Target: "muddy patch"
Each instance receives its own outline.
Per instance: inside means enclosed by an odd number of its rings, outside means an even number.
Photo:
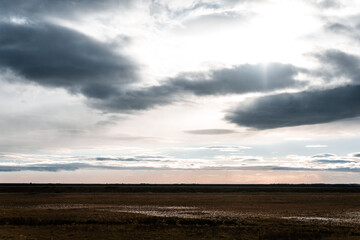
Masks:
[[[142,214],[150,216],[163,217],[170,217],[191,218],[212,218],[225,217],[230,215],[230,213],[219,211],[214,211],[204,210],[196,207],[174,206],[120,206],[115,209],[111,209],[111,211],[116,212],[133,213],[138,214]]]
[[[322,216],[318,217],[314,216],[297,216],[283,217],[280,218],[284,219],[293,220],[297,221],[306,222],[327,223],[331,223],[338,224],[344,223],[355,224],[360,224],[360,216],[359,214],[349,213],[343,213],[341,214],[336,214],[333,216],[326,217]]]
[[[185,206],[169,206],[147,205],[119,205],[97,204],[46,204],[42,205],[33,206],[34,208],[59,210],[66,209],[89,209],[97,211],[102,211],[119,213],[127,213],[140,214],[157,217],[170,217],[187,218],[206,219],[229,218],[243,219],[248,218],[274,218],[305,222],[327,223],[336,224],[346,223],[355,224],[360,224],[360,212],[350,212],[336,213],[327,215],[313,216],[299,215],[299,216],[288,214],[285,216],[281,214],[264,214],[244,212],[213,210],[204,209],[199,207]]]

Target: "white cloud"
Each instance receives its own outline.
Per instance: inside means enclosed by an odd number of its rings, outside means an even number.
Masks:
[[[309,148],[326,148],[329,146],[325,145],[307,145],[304,147]]]

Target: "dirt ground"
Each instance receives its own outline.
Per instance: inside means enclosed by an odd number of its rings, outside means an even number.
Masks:
[[[122,239],[360,239],[360,193],[314,193],[284,192],[218,193],[146,193],[20,193],[12,194],[6,193],[0,194],[0,239]]]

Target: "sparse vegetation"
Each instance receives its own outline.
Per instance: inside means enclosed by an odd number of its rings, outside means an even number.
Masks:
[[[212,193],[206,192],[200,193],[184,192],[150,193],[146,190],[142,193],[106,193],[102,192],[86,193],[6,193],[0,194],[0,239],[48,240],[63,239],[256,239],[267,240],[274,239],[278,240],[287,239],[360,239],[360,193],[352,192],[330,192],[325,190],[317,192],[264,192],[222,192]],[[188,210],[184,208],[188,213],[205,211],[217,213],[212,216],[197,214],[190,218],[178,217],[151,216],[143,213],[120,211],[120,206],[148,206],[148,208],[161,206],[161,211],[174,211],[170,206],[187,207],[194,210]],[[287,218],[292,216],[309,217],[316,220],[306,221],[301,221],[294,218]],[[317,217],[321,219],[341,219],[338,221],[317,221]],[[350,213],[355,214],[350,218]]]

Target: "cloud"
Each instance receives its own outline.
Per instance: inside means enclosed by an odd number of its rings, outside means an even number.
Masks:
[[[223,146],[220,145],[216,146],[210,146],[206,147],[206,149],[215,150],[225,152],[233,152],[247,149],[251,149],[251,147],[245,146]]]
[[[307,145],[304,147],[309,148],[326,148],[329,146],[325,145]],[[329,154],[324,154],[327,155],[329,156]]]
[[[205,135],[214,135],[231,134],[236,133],[236,131],[229,129],[202,129],[200,130],[193,130],[185,131],[185,132],[190,134]]]
[[[120,90],[109,96],[106,100],[102,99],[99,100],[95,99],[90,103],[95,107],[109,111],[125,111],[144,110],[182,100],[188,95],[205,96],[220,96],[232,94],[241,94],[255,92],[268,92],[282,89],[303,87],[305,83],[296,79],[297,74],[303,70],[288,64],[270,63],[265,66],[261,64],[253,64],[255,65],[245,64],[223,69],[210,71],[206,73],[193,72],[181,74],[173,78],[168,79],[160,85],[137,89],[124,90]]]
[[[37,164],[23,165],[11,166],[13,165],[5,166],[0,166],[0,172],[4,172],[27,171],[39,171],[43,172],[43,171],[47,172],[70,171],[74,171],[84,169],[110,169],[133,170],[158,169],[155,167],[140,166],[136,167],[128,167],[124,166],[122,167],[107,165],[94,165],[83,163],[66,163],[60,164],[56,163],[53,163],[49,164]]]
[[[177,90],[170,87],[164,86],[155,86],[150,88],[134,89],[125,90],[119,89],[115,90],[105,98],[95,98],[89,99],[89,104],[94,107],[105,111],[112,112],[130,112],[134,111],[145,110],[172,103],[180,99],[181,95]]]
[[[237,158],[239,159],[235,159],[232,161],[245,162],[249,162],[247,163],[254,162],[258,162],[262,160],[263,159],[255,158]]]
[[[127,112],[145,110],[183,100],[187,95],[206,96],[218,96],[259,92],[269,92],[305,86],[306,82],[297,80],[297,75],[305,70],[289,64],[273,63],[265,64],[245,64],[222,69],[214,70],[204,73],[196,72],[184,73],[164,81],[160,85],[143,88],[132,88],[131,84],[139,81],[137,73],[138,68],[136,63],[123,54],[115,52],[110,45],[98,42],[85,35],[70,29],[51,24],[41,23],[11,24],[2,22],[0,26],[0,67],[11,70],[25,79],[47,87],[59,87],[64,88],[73,93],[81,94],[87,98],[89,105],[107,112]],[[264,111],[265,118],[248,123],[252,118],[251,114],[241,106],[227,115],[228,121],[243,125],[258,128],[271,128],[318,123],[329,121],[325,113],[323,117],[304,119],[299,119],[299,125],[293,118],[287,123],[281,115],[283,110],[285,114],[287,109],[270,107],[276,111],[272,113]],[[318,56],[323,62],[327,62],[335,69],[334,75],[344,74],[355,81],[360,81],[358,58],[349,54],[333,50]],[[253,100],[252,108],[261,108],[261,100],[268,99],[278,106],[277,101],[291,102],[296,107],[297,102],[302,101],[301,94],[310,96],[319,101],[326,98],[320,96],[320,91],[298,93],[298,95],[287,94],[270,96]],[[15,16],[17,11],[21,11],[18,15],[47,14],[39,10],[31,11],[33,4],[20,3],[16,11],[15,5],[3,3],[4,7]],[[77,9],[84,5],[84,1],[74,2],[69,0],[57,4],[60,12],[72,13],[72,8]],[[230,11],[203,16],[207,23],[210,19],[239,17]],[[109,7],[116,2],[111,1],[103,5],[94,1],[90,1],[89,6],[83,7],[90,11]],[[210,129],[187,131],[193,134],[219,134],[232,133],[222,130]],[[277,111],[280,120],[274,117],[272,126],[258,121],[264,121]],[[46,0],[39,1],[45,9],[49,9],[48,15],[55,8]],[[301,115],[305,112],[319,110],[304,107],[296,113]],[[339,119],[348,117],[349,113],[339,114]],[[330,94],[331,90],[327,90],[326,94]],[[119,2],[122,6],[127,4]]]
[[[267,92],[280,89],[293,88],[303,86],[303,82],[296,80],[296,76],[302,70],[289,64],[270,63],[266,65],[258,64],[253,65],[249,64],[239,65],[232,68],[227,68],[213,71],[206,74],[210,77],[203,76],[205,74],[193,73],[184,74],[170,80],[165,86],[171,86],[178,89],[198,95],[215,95],[238,94],[253,92]]]
[[[77,17],[81,15],[117,8],[127,8],[131,6],[131,1],[113,0],[100,1],[94,0],[64,0],[60,1],[42,0],[33,0],[29,1],[15,0],[10,1],[0,1],[0,13],[3,18],[8,18],[14,16],[21,18],[30,18],[33,20],[37,20],[48,17],[57,17],[62,18]]]
[[[345,77],[351,80],[351,84],[360,84],[360,57],[352,54],[346,53],[342,51],[332,49],[315,55],[323,64],[322,68],[318,71],[318,75],[319,75],[325,78],[334,78]]]
[[[360,86],[348,86],[350,85],[326,90],[306,91],[295,93],[285,93],[272,95],[248,100],[242,103],[226,115],[226,119],[231,122],[241,126],[246,126],[258,129],[268,129],[303,125],[325,123],[350,118],[356,117],[360,115]]]
[[[41,164],[19,165],[15,166],[9,165],[8,166],[4,165],[0,166],[0,172],[4,172],[25,171],[38,171],[55,172],[63,170],[64,171],[74,171],[80,169],[88,168],[91,167],[87,164],[83,163],[66,163],[64,164],[52,163],[50,164]]]
[[[275,167],[268,167],[265,169],[273,170],[292,171],[325,171],[344,172],[360,172],[360,168],[359,167],[355,168],[343,167],[333,168],[316,168],[294,167],[277,167],[273,166]]]
[[[336,157],[336,155],[331,153],[323,153],[321,154],[317,154],[310,157],[315,158],[325,158],[332,157]]]
[[[129,162],[167,162],[171,161],[163,158],[165,157],[161,156],[136,156],[132,157],[98,157],[94,158],[94,160],[99,161],[112,161]]]
[[[186,170],[252,170],[264,170],[287,171],[325,171],[348,172],[360,172],[360,167],[331,167],[321,168],[293,167],[273,166],[269,165],[265,166],[261,165],[257,166],[246,166],[248,165],[240,166],[208,166],[199,168],[199,167],[190,165],[185,167],[179,166],[163,166],[159,167],[155,166],[124,166],[100,165],[94,165],[83,163],[67,163],[61,164],[53,163],[51,164],[45,164],[19,165],[15,166],[11,165],[4,165],[0,166],[0,172],[10,172],[27,171],[48,172],[69,171],[73,171],[85,169],[122,170]],[[255,159],[246,159],[240,162],[256,163],[258,161]],[[340,164],[345,162],[341,161]]]
[[[360,32],[359,34],[360,27],[360,23],[358,20],[359,16],[355,16],[354,18],[353,16],[350,18],[346,18],[339,22],[338,20],[333,22],[329,22],[329,23],[325,25],[325,29],[336,34],[339,34],[343,36],[347,36],[356,41],[360,41]]]
[[[188,147],[183,150],[191,151],[193,150],[197,151],[198,150],[203,150],[205,154],[206,153],[209,153],[209,150],[212,151],[216,152],[215,153],[219,152],[223,152],[223,153],[227,152],[232,153],[239,152],[243,152],[243,150],[253,149],[251,148],[253,147],[245,146],[226,145],[213,145],[209,146],[205,146],[193,147]],[[226,158],[227,160],[228,156],[224,156],[224,160]],[[241,156],[242,159],[245,156]],[[220,155],[219,157],[221,157]]]
[[[98,98],[105,98],[114,93],[113,89],[122,84],[136,81],[136,66],[128,57],[118,54],[114,54],[111,48],[107,45],[98,42],[78,32],[59,26],[47,24],[15,24],[1,23],[0,28],[0,67],[9,69],[21,76],[25,79],[48,87],[61,87],[76,93],[80,92],[87,97]]]
[[[360,158],[360,153],[352,153],[349,155],[356,158]]]
[[[293,88],[304,86],[303,82],[296,79],[297,74],[302,70],[289,64],[271,63],[266,66],[259,64],[252,65],[248,64],[240,65],[229,68],[210,71],[206,73],[194,72],[180,74],[176,77],[167,79],[160,85],[143,88],[132,88],[132,83],[141,81],[138,77],[138,65],[129,57],[115,50],[111,44],[101,43],[79,32],[49,22],[51,18],[60,16],[74,17],[79,13],[84,14],[94,11],[108,10],[115,6],[126,7],[131,6],[125,1],[105,1],[104,3],[96,1],[77,1],[67,0],[54,3],[47,0],[36,0],[30,3],[16,0],[9,2],[1,2],[0,6],[3,13],[3,18],[17,18],[18,22],[3,20],[0,24],[0,68],[10,70],[25,80],[37,83],[43,86],[64,88],[71,93],[85,95],[88,105],[106,112],[127,112],[145,110],[182,100],[188,95],[204,96],[213,95],[241,94],[252,92],[268,92],[280,89]],[[220,18],[226,20],[240,17],[232,11],[207,14],[202,16],[207,22],[212,19],[218,20]],[[217,5],[199,3],[189,8],[204,8],[217,9]],[[21,18],[26,18],[22,23]]]
[[[322,9],[325,8],[340,8],[342,6],[340,2],[336,0],[317,0],[313,1],[316,5],[317,6]]]
[[[327,25],[326,24],[326,29],[339,33],[349,33],[351,31],[351,27],[348,26],[341,23],[331,23]]]
[[[313,162],[324,164],[330,164],[345,163],[353,163],[356,161],[342,160],[329,160],[324,159],[320,160],[317,160]]]
[[[243,126],[246,126],[258,129],[267,129],[296,126],[314,124],[326,123],[334,121],[356,117],[360,115],[360,110],[358,107],[360,103],[360,57],[337,50],[328,50],[321,53],[315,54],[322,65],[320,69],[310,73],[321,77],[329,82],[342,78],[349,79],[345,86],[343,81],[340,86],[330,89],[317,89],[293,93],[285,93],[266,96],[248,100],[239,104],[239,106],[229,111],[225,118],[230,122]]]
[[[190,18],[186,20],[181,23],[181,27],[176,28],[176,32],[186,32],[190,34],[203,34],[206,30],[206,26],[211,25],[213,30],[215,29],[218,30],[226,29],[226,26],[229,25],[240,24],[252,17],[250,13],[241,12],[241,13],[231,10],[227,10],[229,11],[213,12],[208,14],[204,14],[194,17]]]
[[[47,171],[51,172],[62,171],[72,171],[84,169],[94,169],[131,170],[232,170],[282,170],[311,171],[332,171],[355,172],[360,171],[360,163],[356,157],[346,156],[331,156],[327,158],[314,159],[313,156],[298,156],[292,155],[285,158],[267,158],[255,156],[232,155],[232,156],[225,155],[216,157],[211,159],[186,159],[167,156],[146,155],[130,156],[100,156],[96,157],[78,156],[54,155],[49,155],[0,153],[0,172],[5,171]],[[217,146],[209,146],[209,150],[223,150],[242,149],[245,147]]]

